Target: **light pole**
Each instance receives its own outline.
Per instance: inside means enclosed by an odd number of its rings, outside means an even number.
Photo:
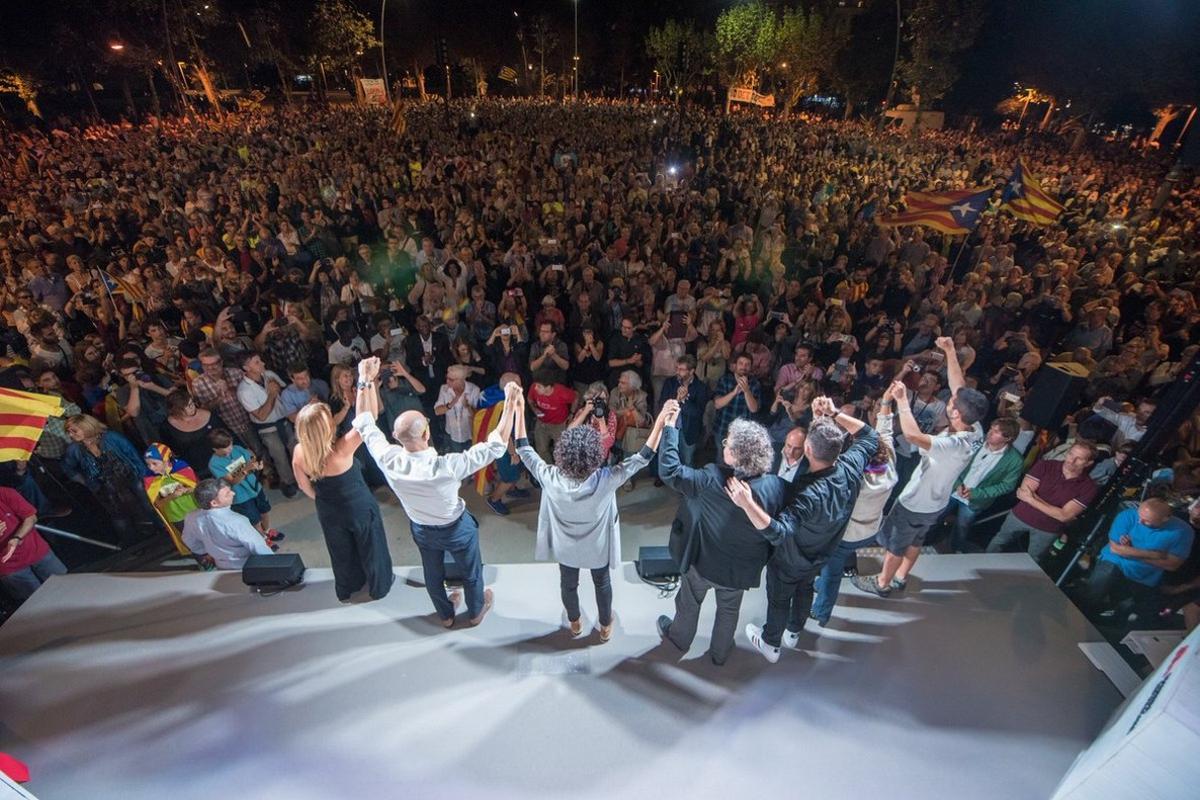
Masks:
[[[382,0],[380,19],[380,37],[381,61],[382,75],[385,88],[385,97],[390,104],[390,90],[387,72],[385,49],[385,31],[384,24],[387,0]]]
[[[574,0],[574,45],[573,68],[574,98],[578,100],[579,59],[578,42],[578,20],[579,0]]]
[[[513,15],[517,20],[517,36],[521,49],[521,64],[528,64],[525,45],[525,33],[521,22],[519,13],[513,9]],[[519,88],[523,88],[527,95],[529,88],[528,84],[529,80],[528,70],[518,70],[519,78]]]

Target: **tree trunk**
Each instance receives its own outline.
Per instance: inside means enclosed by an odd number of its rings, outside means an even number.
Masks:
[[[846,120],[851,120],[855,106],[855,102],[852,98],[848,97],[846,99],[846,106],[843,119]]]
[[[1048,128],[1053,116],[1055,107],[1054,101],[1051,101],[1048,105],[1048,107],[1039,125],[1038,130],[1043,131]]]
[[[79,72],[79,78],[80,84],[83,89],[98,123],[101,116],[91,87],[91,83]]]
[[[286,76],[279,61],[275,60],[273,63],[277,72],[283,94],[285,105],[292,106],[292,101],[291,82]]]
[[[221,106],[219,96],[208,71],[198,59],[194,68],[204,90],[206,97],[218,119],[224,119],[224,112]]]
[[[149,67],[145,67],[145,75],[151,96],[152,110],[155,117],[155,122],[156,126],[161,122],[162,112],[161,102],[154,81],[153,72]]]
[[[131,88],[127,76],[122,76],[122,91],[127,107],[127,109],[131,122],[136,123],[138,119],[138,113],[136,105],[133,98]]]
[[[626,66],[624,62],[622,62],[620,70],[618,93],[618,99],[623,99],[624,97],[625,76]]]

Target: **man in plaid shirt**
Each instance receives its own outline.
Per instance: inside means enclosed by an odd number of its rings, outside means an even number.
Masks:
[[[761,407],[762,390],[759,381],[751,376],[752,358],[744,354],[738,356],[734,363],[732,372],[726,373],[718,382],[714,390],[714,405],[716,409],[716,417],[714,425],[714,439],[719,445],[732,421],[739,418],[749,418],[758,413]]]
[[[241,370],[225,367],[218,351],[209,348],[202,351],[199,356],[202,372],[192,383],[192,393],[198,405],[212,411],[217,411],[235,435],[255,453],[265,460],[266,453],[265,448],[252,424],[248,413],[238,400],[237,389],[243,377]]]

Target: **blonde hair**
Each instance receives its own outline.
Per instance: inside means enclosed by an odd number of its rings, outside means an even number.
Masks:
[[[296,430],[303,468],[311,480],[317,480],[322,476],[325,465],[334,448],[335,427],[329,406],[324,403],[313,403],[303,407],[299,412],[296,419]]]
[[[330,376],[331,391],[344,402],[349,403],[353,396],[352,394],[343,394],[339,378],[343,374],[349,373],[354,376],[354,370],[347,366],[342,364],[332,366]]]
[[[85,439],[92,439],[100,437],[107,430],[107,426],[91,415],[85,414],[79,414],[69,418],[65,423],[64,428],[73,428],[79,431]]]

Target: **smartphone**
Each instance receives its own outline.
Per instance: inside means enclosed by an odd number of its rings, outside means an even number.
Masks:
[[[843,301],[838,298],[829,298],[827,301],[827,305],[832,306],[839,307],[843,306]]]
[[[511,335],[512,331],[510,327],[503,327],[499,329],[500,335]]]
[[[554,264],[550,265],[551,270],[560,272],[565,271],[565,266],[562,264]]]
[[[1011,392],[1005,392],[1001,394],[1001,398],[1006,401],[1010,403],[1017,403],[1021,401],[1021,397]]]
[[[396,337],[403,336],[405,332],[404,328],[399,327],[395,328],[392,328],[388,334],[392,337]]]
[[[944,360],[944,354],[940,351],[932,351],[930,354],[930,358],[935,361],[940,362]]]
[[[685,312],[676,311],[670,313],[667,334],[668,338],[681,338],[686,334],[685,316]]]

